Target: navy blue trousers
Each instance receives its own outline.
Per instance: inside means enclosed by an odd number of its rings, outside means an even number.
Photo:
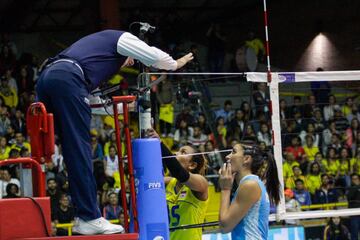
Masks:
[[[90,220],[98,218],[101,216],[97,203],[96,183],[93,174],[93,170],[90,141],[90,132],[91,110],[87,99],[89,92],[87,84],[83,77],[79,68],[72,63],[64,62],[59,62],[45,69],[40,76],[37,83],[36,89],[38,100],[44,103],[48,111],[54,114],[55,130],[59,137],[62,147],[64,159],[68,172],[71,198],[76,210],[76,215],[85,220]]]

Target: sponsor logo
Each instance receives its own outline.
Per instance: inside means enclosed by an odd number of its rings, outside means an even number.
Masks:
[[[148,182],[150,183],[146,183],[144,184],[144,188],[145,192],[147,190],[159,189],[163,188],[163,184],[160,182]]]
[[[289,83],[290,82],[295,82],[295,73],[282,73],[278,74],[278,77],[280,81]]]

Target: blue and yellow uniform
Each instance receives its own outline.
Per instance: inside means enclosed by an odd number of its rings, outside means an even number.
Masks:
[[[209,197],[206,201],[199,200],[194,194],[190,188],[185,185],[183,185],[179,191],[176,191],[176,185],[178,180],[176,178],[172,178],[166,187],[166,197],[168,209],[169,219],[169,226],[174,227],[184,225],[195,224],[199,224],[204,222],[205,216],[209,201]],[[202,240],[202,228],[195,228],[193,229],[179,230],[170,232],[170,240],[182,240],[186,239],[197,240]]]

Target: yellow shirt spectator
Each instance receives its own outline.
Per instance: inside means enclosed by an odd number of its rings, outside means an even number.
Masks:
[[[304,146],[303,147],[303,148],[309,160],[309,161],[313,161],[315,159],[315,155],[319,152],[319,148],[315,146],[309,147],[306,145]]]
[[[15,149],[19,151],[20,152],[22,148],[24,148],[28,149],[29,152],[31,152],[31,145],[27,142],[23,142],[22,145],[16,144],[16,143],[12,145],[11,144],[11,149]]]
[[[345,175],[349,175],[350,171],[350,160],[348,159],[342,159],[339,161],[340,165],[339,170],[339,174],[343,176]]]
[[[286,161],[283,165],[283,174],[285,181],[288,178],[293,176],[294,175],[293,170],[292,170],[294,166],[298,166],[300,165],[299,163],[295,161],[291,162]]]
[[[360,175],[360,158],[352,158],[350,161],[351,171],[352,173],[356,173]]]
[[[306,177],[308,188],[307,186],[308,191],[312,194],[315,194],[315,191],[320,188],[321,184],[321,174],[317,174],[319,175],[307,175]]]
[[[16,90],[7,85],[7,81],[5,85],[4,81],[3,80],[2,83],[0,87],[0,97],[2,97],[6,106],[8,106],[12,108],[16,107],[18,104],[18,96]]]
[[[327,160],[323,160],[322,163],[327,174],[334,175],[332,176],[337,176],[339,172],[340,164],[339,160],[335,159],[329,159]]]
[[[6,148],[0,148],[0,160],[4,160],[9,158],[9,154],[11,149],[9,146],[4,147]]]

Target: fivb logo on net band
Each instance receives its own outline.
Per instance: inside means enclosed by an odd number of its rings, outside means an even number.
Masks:
[[[158,181],[153,182],[145,183],[144,184],[144,190],[150,190],[159,189],[163,188],[163,183]]]

